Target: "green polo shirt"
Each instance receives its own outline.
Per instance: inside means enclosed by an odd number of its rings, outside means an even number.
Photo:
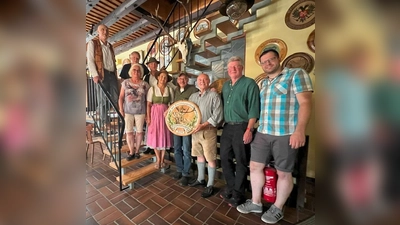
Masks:
[[[188,100],[191,94],[196,92],[199,90],[193,85],[186,85],[183,92],[180,91],[180,89],[179,85],[178,85],[175,90],[174,101],[184,100]]]
[[[224,122],[248,122],[252,118],[259,118],[260,110],[260,94],[258,86],[254,80],[243,75],[233,86],[231,80],[226,81],[223,86],[222,91],[222,95],[224,111]]]

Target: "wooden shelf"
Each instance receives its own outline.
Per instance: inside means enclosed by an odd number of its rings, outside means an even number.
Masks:
[[[210,38],[206,40],[204,40],[215,47],[223,46],[224,45],[228,43],[221,38],[222,37],[216,36],[211,38]]]
[[[216,25],[217,28],[226,35],[228,35],[230,33],[237,32],[238,30],[238,28],[229,20],[222,22]]]
[[[211,51],[207,49],[205,49],[205,51],[197,53],[196,54],[201,56],[205,58],[212,58],[218,56],[218,55]]]

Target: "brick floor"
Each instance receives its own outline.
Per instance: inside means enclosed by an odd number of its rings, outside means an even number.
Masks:
[[[263,214],[241,214],[234,208],[229,207],[227,203],[219,197],[219,193],[224,187],[224,181],[216,179],[215,186],[218,192],[209,198],[205,199],[201,197],[202,187],[180,187],[178,181],[172,178],[176,168],[173,166],[165,173],[157,172],[146,177],[136,182],[133,190],[128,189],[121,191],[119,189],[119,184],[114,178],[119,174],[115,170],[108,166],[110,160],[108,156],[103,162],[100,149],[95,149],[95,155],[93,164],[90,163],[90,156],[87,161],[86,166],[86,225],[103,225],[114,224],[112,225],[138,224],[142,225],[149,224],[161,225],[166,224],[184,224],[188,225],[203,224],[215,225],[220,224],[264,224],[259,217]],[[286,207],[284,210],[285,214],[285,218],[277,224],[283,225],[296,224],[297,216],[301,222],[315,214],[305,209],[298,213],[296,209]],[[268,208],[268,204],[264,204],[264,210]],[[143,165],[152,162],[142,162]],[[138,168],[136,165],[131,168]]]

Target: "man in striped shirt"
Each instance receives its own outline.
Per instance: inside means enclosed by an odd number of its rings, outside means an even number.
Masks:
[[[313,90],[311,80],[309,76],[303,69],[297,68],[290,69],[280,67],[279,53],[273,49],[266,49],[260,56],[260,63],[263,70],[267,75],[266,79],[262,82],[260,92],[260,115],[259,126],[254,140],[251,145],[250,177],[252,188],[252,199],[247,200],[244,204],[238,206],[237,210],[242,213],[248,213],[253,212],[262,213],[261,195],[265,179],[263,171],[265,165],[269,163],[271,156],[273,156],[278,175],[277,186],[277,197],[275,202],[261,217],[262,221],[268,223],[272,224],[276,223],[283,218],[283,214],[282,209],[293,188],[293,182],[292,173],[294,166],[298,148],[304,146],[305,142],[305,130],[310,117],[311,111],[312,94]]]

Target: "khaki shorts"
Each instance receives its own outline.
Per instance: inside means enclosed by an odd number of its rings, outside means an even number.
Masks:
[[[196,133],[192,134],[192,156],[205,156],[206,160],[209,161],[216,160],[217,152],[217,129],[213,128],[213,129],[202,130]]]
[[[138,114],[134,115],[130,114],[125,114],[125,132],[128,133],[134,132],[134,128],[136,125],[136,131],[140,133],[141,132],[143,132],[143,127],[145,119],[145,114]]]

